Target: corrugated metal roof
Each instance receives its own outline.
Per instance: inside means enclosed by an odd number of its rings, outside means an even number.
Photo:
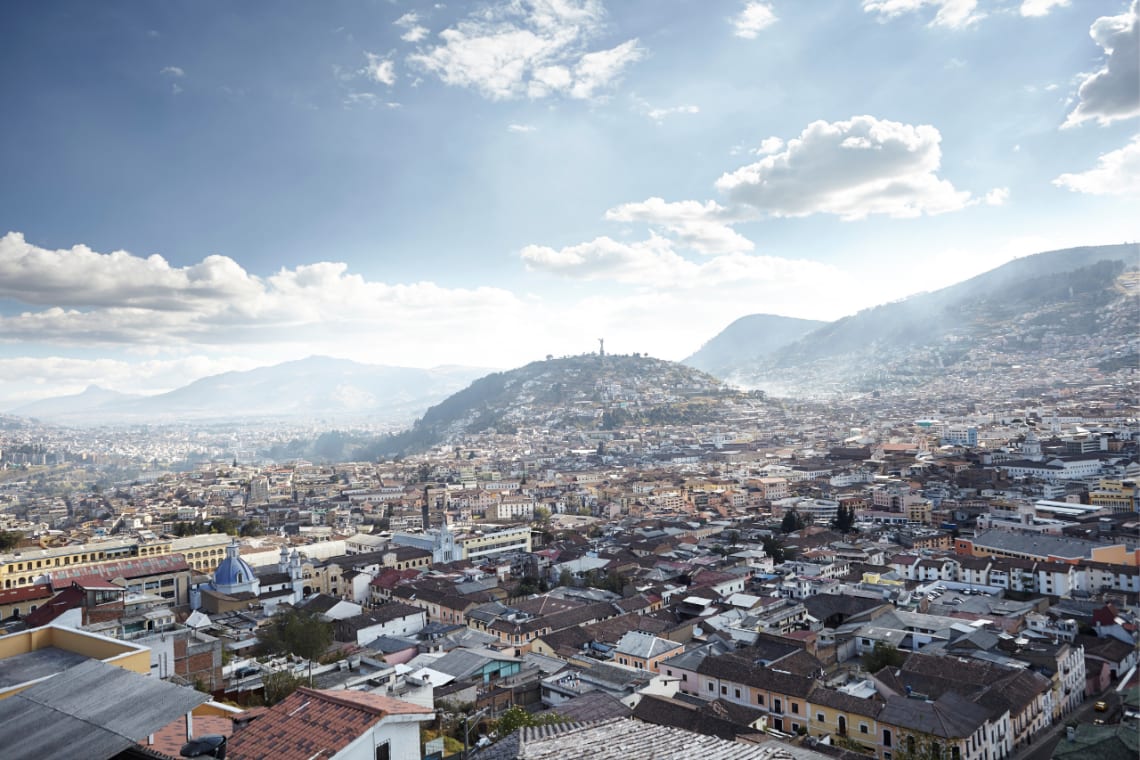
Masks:
[[[106,758],[114,755],[208,700],[209,695],[94,660],[89,660],[0,702],[0,742],[5,760],[35,760],[46,757]]]
[[[825,760],[825,756],[817,752],[775,741],[753,744],[729,741],[678,729],[622,718],[590,724],[574,723],[524,728],[492,746],[471,755],[475,760],[562,760],[567,757],[589,757],[593,760],[636,760],[642,758],[653,758],[657,760],[690,760],[695,757],[704,760],[792,760],[797,757],[806,760]]]

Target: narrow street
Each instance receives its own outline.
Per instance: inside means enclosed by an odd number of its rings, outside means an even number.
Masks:
[[[1065,740],[1066,728],[1071,722],[1082,723],[1091,723],[1096,714],[1094,706],[1098,700],[1105,699],[1111,688],[1101,694],[1094,697],[1087,698],[1078,708],[1045,731],[1030,744],[1016,751],[1010,756],[1012,760],[1049,760],[1059,742]]]

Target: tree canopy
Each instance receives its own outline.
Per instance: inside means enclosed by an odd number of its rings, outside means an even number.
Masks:
[[[318,660],[332,644],[333,638],[332,625],[312,612],[290,608],[283,608],[276,613],[271,623],[263,629],[260,635],[261,648],[267,653],[276,654],[292,654],[313,661]]]
[[[870,673],[875,673],[885,667],[897,667],[903,663],[906,656],[895,647],[880,641],[876,642],[872,650],[864,654],[862,660],[864,669]]]
[[[803,519],[794,507],[786,512],[781,523],[781,531],[784,533],[790,533],[798,530],[804,527],[805,523]]]

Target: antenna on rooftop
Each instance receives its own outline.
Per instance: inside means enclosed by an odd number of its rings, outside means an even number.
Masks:
[[[604,339],[599,337],[599,356],[604,358]]]

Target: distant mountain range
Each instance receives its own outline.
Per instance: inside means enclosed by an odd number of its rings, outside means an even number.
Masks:
[[[742,357],[754,359],[768,355],[790,344],[829,323],[822,321],[801,319],[765,314],[756,314],[739,318],[681,363],[720,377],[729,376],[738,366]]]
[[[251,419],[373,420],[402,425],[422,414],[409,430],[378,442],[372,455],[408,451],[427,446],[459,433],[506,432],[523,427],[588,430],[611,425],[683,421],[711,408],[691,403],[692,395],[725,393],[719,382],[782,396],[806,396],[819,393],[917,390],[937,395],[977,393],[981,382],[1012,388],[1029,388],[1135,370],[1139,359],[1140,247],[1134,244],[1066,249],[1024,257],[954,286],[868,309],[831,323],[759,314],[738,319],[681,364],[637,356],[582,356],[536,362],[506,373],[466,367],[442,367],[428,370],[360,364],[349,360],[315,357],[249,371],[207,377],[157,396],[130,396],[92,386],[78,395],[44,400],[6,411],[10,414],[60,423]]]
[[[780,346],[766,334],[772,318],[761,314],[736,321],[685,362],[693,366],[714,369],[717,376],[741,387],[760,388],[782,395],[806,395],[817,392],[885,390],[919,387],[937,380],[955,380],[966,383],[983,373],[994,382],[1023,382],[1012,376],[1036,367],[1036,382],[1049,385],[1049,374],[1068,360],[1103,372],[1136,365],[1140,252],[1138,244],[1071,248],[1024,257],[958,284],[869,309],[790,338]],[[752,323],[759,327],[750,339],[745,330]],[[708,348],[716,349],[711,359],[704,355]]]
[[[347,360],[324,357],[313,357],[243,372],[230,372],[204,378],[169,392],[152,396],[125,395],[93,386],[79,394],[43,400],[9,410],[10,414],[69,424],[179,420],[214,420],[241,418],[375,418],[406,424],[423,410],[487,373],[487,369],[454,366],[420,369],[363,364]]]

